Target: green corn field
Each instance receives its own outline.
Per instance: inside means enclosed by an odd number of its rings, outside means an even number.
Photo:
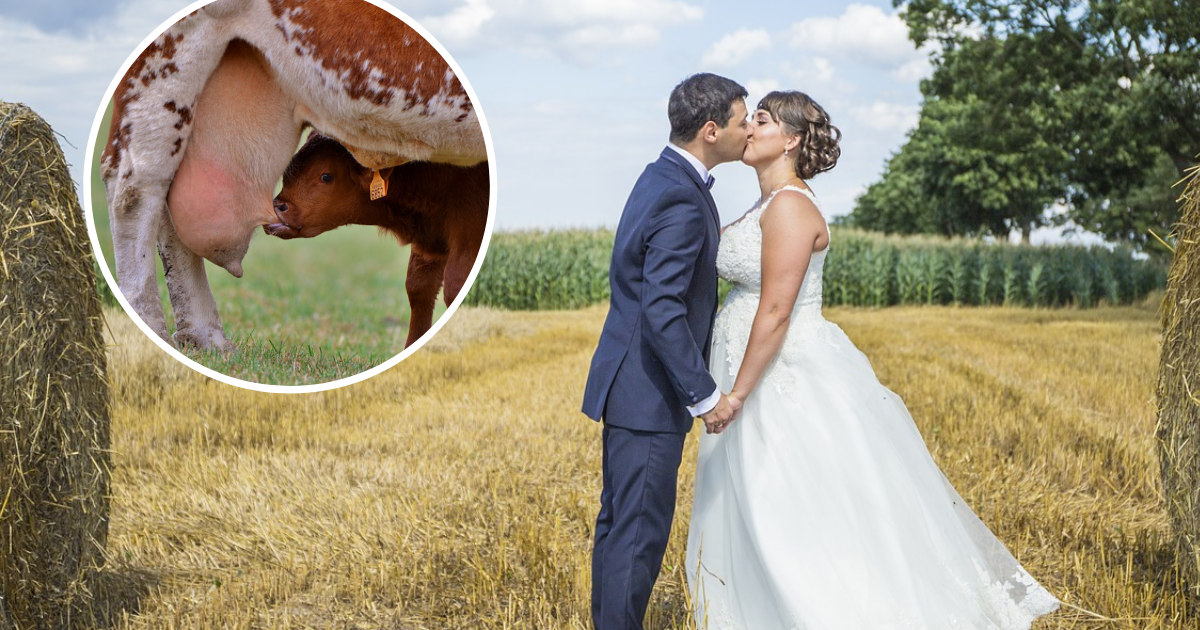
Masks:
[[[499,232],[492,235],[482,268],[465,301],[467,305],[500,308],[510,310],[543,310],[572,309],[603,302],[609,298],[608,272],[613,242],[613,232],[608,230],[557,230],[546,231]]]
[[[1063,245],[1035,246],[983,242],[979,240],[892,236],[846,229],[838,231],[825,268],[825,300],[827,304],[862,306],[940,304],[1048,307],[1072,306],[1086,308],[1104,303],[1110,305],[1127,304],[1143,299],[1150,292],[1165,286],[1165,267],[1157,262],[1135,258],[1129,248],[1117,247]]]
[[[922,236],[897,236],[847,229],[837,229],[824,271],[824,301],[830,305],[881,307],[901,305],[993,305],[1084,308],[1132,303],[1165,286],[1165,269],[1160,263],[1135,258],[1129,248],[1067,245],[1035,246]],[[514,310],[572,309],[608,299],[608,270],[614,233],[608,230],[573,230],[494,233],[480,274],[466,299],[466,304]]]

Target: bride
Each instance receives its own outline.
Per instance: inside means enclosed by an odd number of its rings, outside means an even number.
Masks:
[[[879,383],[867,359],[821,311],[822,267],[832,238],[818,202],[805,180],[832,168],[840,155],[839,132],[819,105],[800,92],[771,92],[758,104],[743,161],[758,172],[762,201],[723,232],[717,260],[719,274],[735,284],[717,319],[710,368],[719,387],[743,403],[740,414],[727,425],[715,425],[701,439],[687,552],[687,575],[700,629],[723,630],[1027,629],[1035,618],[1057,609],[1059,602],[1038,584],[966,505],[935,464],[901,399]]]

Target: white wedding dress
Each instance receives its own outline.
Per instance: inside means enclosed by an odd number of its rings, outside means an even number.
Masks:
[[[870,363],[839,328],[822,317],[822,271],[827,249],[813,254],[780,351],[734,421],[722,434],[701,436],[686,560],[689,586],[700,630],[1019,630],[1060,605],[1020,565],[970,509],[938,469],[901,399],[878,382]],[[761,216],[769,197],[723,233],[717,260],[719,275],[735,283],[716,320],[710,368],[721,390],[730,391],[745,351],[761,288]]]

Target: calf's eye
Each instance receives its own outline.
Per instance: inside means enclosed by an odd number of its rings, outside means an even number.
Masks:
[[[324,183],[329,183],[333,180],[332,174],[328,173],[323,173],[320,178],[320,181]]]

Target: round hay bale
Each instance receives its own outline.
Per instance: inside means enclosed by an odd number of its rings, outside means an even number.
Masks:
[[[87,230],[66,161],[49,125],[25,105],[0,103],[0,628],[7,624],[19,629],[65,629],[92,625],[92,601],[108,531],[109,496],[109,400],[101,312]]]
[[[1157,391],[1158,421],[1157,437],[1162,471],[1164,496],[1180,549],[1179,561],[1194,589],[1200,589],[1200,171],[1193,171],[1182,198],[1181,221],[1176,230],[1176,247],[1164,298],[1163,334]]]

